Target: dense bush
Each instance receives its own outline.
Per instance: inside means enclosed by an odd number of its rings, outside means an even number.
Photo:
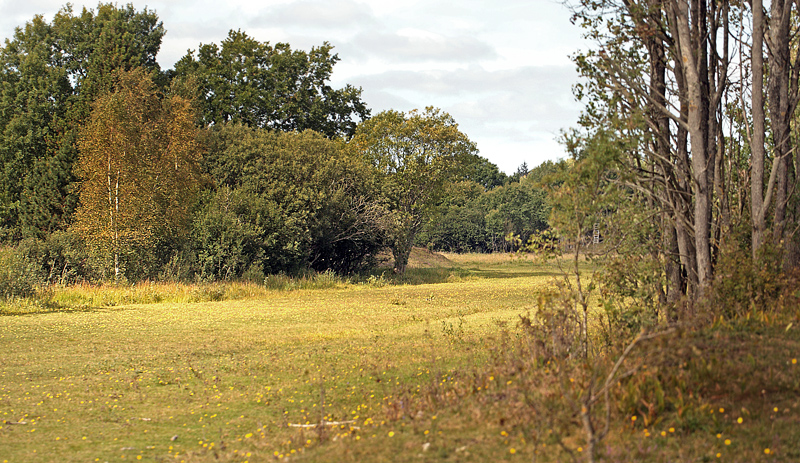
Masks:
[[[13,248],[2,248],[0,251],[0,298],[5,299],[10,299],[34,296],[36,287],[42,282],[40,270],[36,263],[23,254],[19,249]]]
[[[348,273],[362,269],[382,247],[381,212],[375,193],[371,169],[357,156],[347,150],[343,143],[327,139],[315,132],[291,133],[274,132],[235,125],[217,127],[210,135],[206,169],[215,186],[206,192],[192,225],[191,238],[197,257],[198,272],[205,279],[228,279],[241,277],[246,271],[270,274],[282,272],[296,274],[308,269],[323,271],[330,269],[342,273]]]
[[[40,239],[25,239],[18,244],[16,251],[37,268],[37,272],[41,277],[43,284],[58,284],[63,285],[94,278],[97,276],[84,242],[75,234],[69,231],[56,231]]]

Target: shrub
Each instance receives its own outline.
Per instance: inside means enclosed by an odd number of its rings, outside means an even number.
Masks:
[[[36,263],[27,257],[17,248],[5,248],[0,250],[0,298],[8,300],[9,299],[32,297],[35,293],[36,289],[43,281],[38,267]]]

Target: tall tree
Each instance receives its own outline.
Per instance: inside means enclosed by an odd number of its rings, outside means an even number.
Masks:
[[[771,0],[770,5],[770,14],[765,23],[767,32],[764,38],[767,45],[768,57],[767,63],[769,72],[767,81],[769,117],[774,153],[774,163],[776,171],[774,226],[772,232],[774,242],[782,249],[784,262],[789,267],[800,265],[800,250],[794,227],[790,226],[790,214],[789,205],[796,187],[791,184],[797,181],[796,170],[796,152],[791,139],[792,125],[796,118],[795,112],[800,100],[800,59],[798,37],[800,30],[797,17],[800,12],[800,4],[791,0]],[[753,1],[754,28],[756,23],[756,10],[758,1]],[[755,107],[755,62],[753,62],[754,78],[753,103]],[[800,217],[795,216],[794,220],[796,224]],[[756,52],[754,43],[753,52]]]
[[[348,85],[341,89],[333,89],[328,82],[335,64],[339,59],[337,54],[331,54],[332,46],[326,43],[309,51],[292,50],[288,43],[278,43],[273,46],[266,42],[260,42],[241,31],[232,30],[221,44],[201,44],[198,53],[190,52],[176,63],[173,77],[195,76],[201,84],[204,99],[203,120],[206,125],[234,122],[258,128],[268,128],[286,131],[301,131],[309,129],[322,133],[329,137],[352,136],[358,122],[369,117],[370,111],[361,100],[361,89]]]
[[[154,57],[159,49],[164,30],[156,15],[147,9],[136,11],[131,4],[124,7],[100,3],[95,10],[85,9],[76,15],[69,4],[56,14],[50,24],[39,15],[16,31],[0,50],[0,174],[0,226],[10,229],[16,238],[22,231],[26,235],[39,237],[56,227],[64,228],[74,210],[76,200],[72,167],[76,159],[75,128],[83,124],[90,111],[92,101],[110,88],[112,74],[119,69],[129,70],[140,66],[155,71],[159,69]]]
[[[706,293],[714,279],[715,264],[726,257],[725,250],[747,241],[754,266],[760,269],[772,255],[783,261],[785,270],[800,263],[800,238],[796,232],[799,218],[794,131],[797,126],[800,72],[798,2],[790,0],[739,2],[704,0],[581,0],[574,16],[587,30],[587,36],[598,42],[598,47],[575,58],[587,81],[576,87],[589,104],[582,118],[588,139],[605,130],[632,147],[618,152],[617,166],[610,169],[610,177],[638,195],[644,194],[653,219],[660,221],[661,236],[653,244],[654,253],[663,261],[668,288],[666,300]],[[738,72],[730,72],[732,62],[738,65]]]
[[[651,220],[659,220],[663,235],[657,245],[658,252],[664,253],[673,299],[680,294],[705,293],[712,283],[714,256],[719,244],[719,226],[724,217],[721,164],[725,146],[721,119],[724,98],[728,89],[729,9],[727,2],[692,0],[590,1],[581,1],[575,16],[587,29],[587,36],[597,41],[599,48],[576,56],[576,62],[589,83],[578,87],[578,95],[587,99],[588,107],[581,121],[590,133],[608,132],[616,134],[612,138],[635,148],[620,152],[613,180],[646,195],[648,205],[659,212]]]
[[[396,111],[384,111],[360,125],[351,144],[378,170],[382,178],[381,193],[390,212],[388,217],[389,225],[390,244],[395,262],[394,272],[401,273],[405,271],[414,241],[424,222],[434,211],[445,191],[445,184],[469,171],[472,165],[478,162],[476,145],[460,131],[454,119],[449,114],[428,106],[424,112],[412,111],[407,114]]]
[[[159,239],[187,232],[191,200],[199,185],[200,148],[197,142],[196,116],[191,101],[176,95],[163,97],[146,71],[137,69],[130,72],[118,71],[114,90],[94,103],[90,119],[80,132],[80,156],[76,169],[81,180],[80,197],[75,228],[94,249],[110,259],[115,280],[119,278],[123,270],[125,254],[138,248],[152,247]]]

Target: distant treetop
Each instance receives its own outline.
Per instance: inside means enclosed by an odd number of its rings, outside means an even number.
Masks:
[[[198,80],[203,101],[203,122],[207,125],[235,122],[255,127],[287,131],[312,129],[332,138],[340,136],[350,138],[355,133],[356,125],[369,117],[370,111],[361,99],[361,89],[348,85],[341,89],[333,89],[328,83],[334,64],[339,60],[338,55],[330,53],[333,47],[327,42],[308,51],[292,50],[289,44],[279,42],[273,46],[266,42],[260,42],[241,31],[231,30],[221,44],[201,44],[197,52],[191,51],[176,63],[172,78],[194,76]]]

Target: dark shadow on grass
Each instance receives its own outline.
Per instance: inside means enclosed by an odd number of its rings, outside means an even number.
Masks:
[[[58,313],[92,313],[103,312],[113,310],[122,310],[118,307],[107,307],[85,306],[69,307],[51,303],[47,303],[36,307],[26,307],[26,311],[9,311],[9,306],[0,307],[0,317],[12,317],[31,316]]]
[[[391,284],[402,285],[414,285],[446,283],[468,278],[489,279],[502,279],[555,276],[564,275],[558,268],[539,268],[528,270],[510,269],[506,271],[499,269],[490,269],[451,267],[433,267],[431,268],[407,268],[403,275],[395,275],[391,268],[378,268],[369,274],[384,278]]]
[[[491,269],[493,270],[471,269],[469,270],[470,274],[479,278],[492,279],[505,279],[527,277],[535,277],[560,276],[564,273],[556,268],[550,269],[539,269],[527,271],[522,271],[514,270],[506,271]]]

